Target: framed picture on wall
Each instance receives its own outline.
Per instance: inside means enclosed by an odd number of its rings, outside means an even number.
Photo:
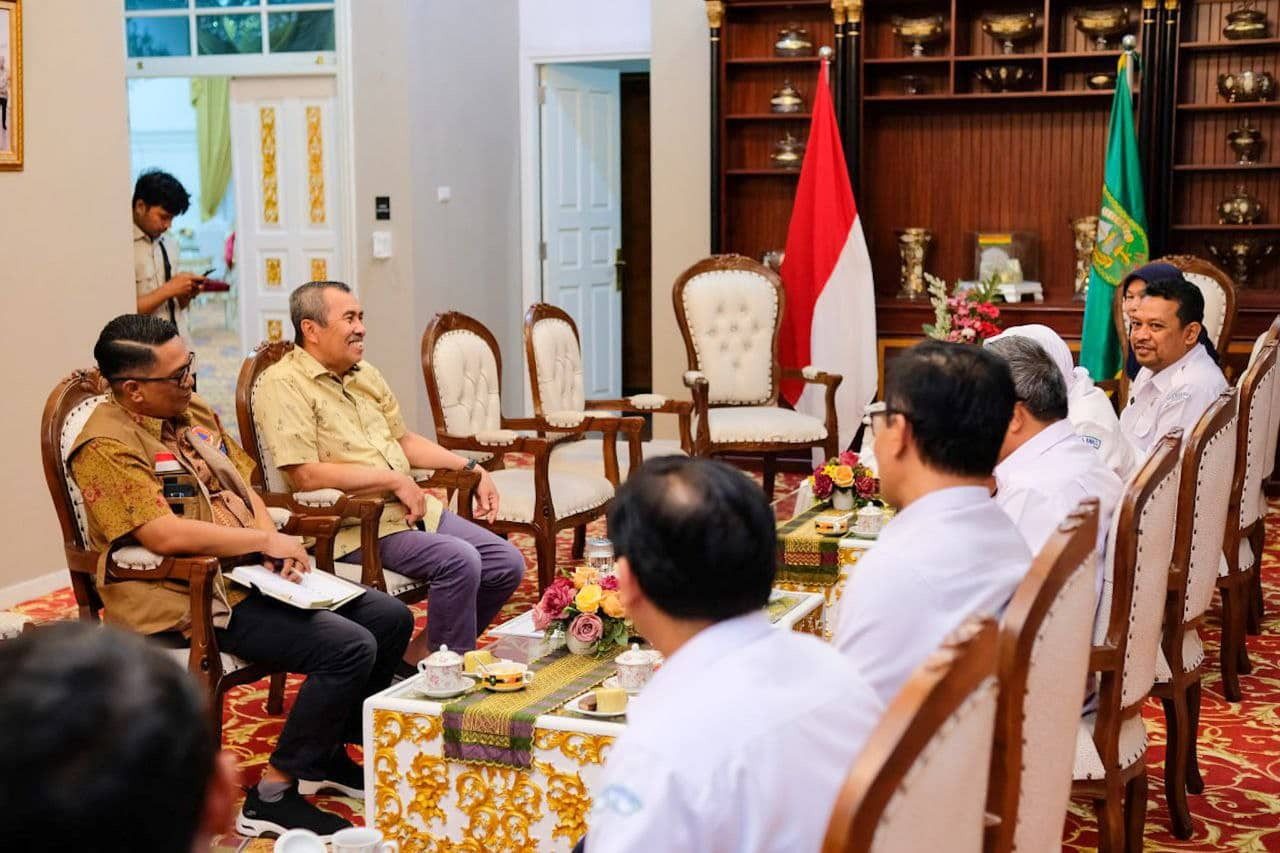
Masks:
[[[21,170],[23,163],[23,118],[21,0],[0,0],[0,170]]]

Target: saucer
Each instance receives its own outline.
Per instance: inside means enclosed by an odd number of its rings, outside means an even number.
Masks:
[[[451,687],[437,690],[431,690],[420,686],[415,688],[416,692],[427,698],[434,699],[452,698],[467,692],[475,685],[475,681],[469,676],[463,675],[460,681]]]
[[[606,678],[602,683],[602,687],[614,689],[623,689],[617,675]],[[625,692],[630,696],[634,696],[640,693],[640,689],[626,689]]]
[[[873,533],[861,533],[851,530],[847,535],[857,539],[872,540],[878,539],[879,535],[879,532]]]
[[[590,717],[601,718],[613,718],[625,716],[626,710],[614,712],[602,712],[594,710],[589,710],[581,705],[583,700],[589,698],[592,694],[589,692],[583,694],[567,703],[565,707],[569,711]]]

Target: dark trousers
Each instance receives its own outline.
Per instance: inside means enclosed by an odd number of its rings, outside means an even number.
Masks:
[[[228,628],[216,631],[220,648],[239,657],[288,672],[306,675],[269,762],[276,768],[295,777],[310,780],[323,780],[331,757],[345,743],[361,743],[361,705],[364,698],[388,686],[396,666],[408,644],[415,621],[405,604],[383,593],[368,588],[364,594],[336,611],[298,609],[255,593],[234,608]]]
[[[391,534],[379,539],[379,551],[383,567],[407,576],[428,581],[429,585],[427,629],[429,646],[434,650],[443,644],[460,653],[475,648],[478,635],[484,632],[523,579],[526,566],[523,556],[517,548],[499,536],[446,510],[435,533],[413,530]],[[358,563],[362,560],[358,549],[341,558],[343,562]]]

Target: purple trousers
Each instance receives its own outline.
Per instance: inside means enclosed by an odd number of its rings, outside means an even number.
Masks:
[[[446,510],[435,533],[413,530],[396,533],[379,539],[379,551],[383,567],[410,577],[427,581],[429,585],[427,628],[429,646],[433,651],[443,644],[460,653],[475,648],[477,637],[485,630],[522,581],[527,566],[520,551],[503,538]],[[340,559],[348,563],[361,563],[361,550],[357,549]]]

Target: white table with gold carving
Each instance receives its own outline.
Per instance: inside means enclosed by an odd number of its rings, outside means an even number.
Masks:
[[[363,710],[366,822],[399,842],[402,853],[480,853],[484,851],[569,851],[586,830],[592,791],[598,787],[610,747],[625,730],[625,723],[587,717],[561,709],[538,716],[534,723],[531,769],[471,763],[444,757],[444,703],[421,697],[416,676],[366,699]],[[775,591],[771,613],[778,628],[818,633],[822,595]],[[499,647],[510,657],[519,645],[541,642],[517,620],[495,630]]]

